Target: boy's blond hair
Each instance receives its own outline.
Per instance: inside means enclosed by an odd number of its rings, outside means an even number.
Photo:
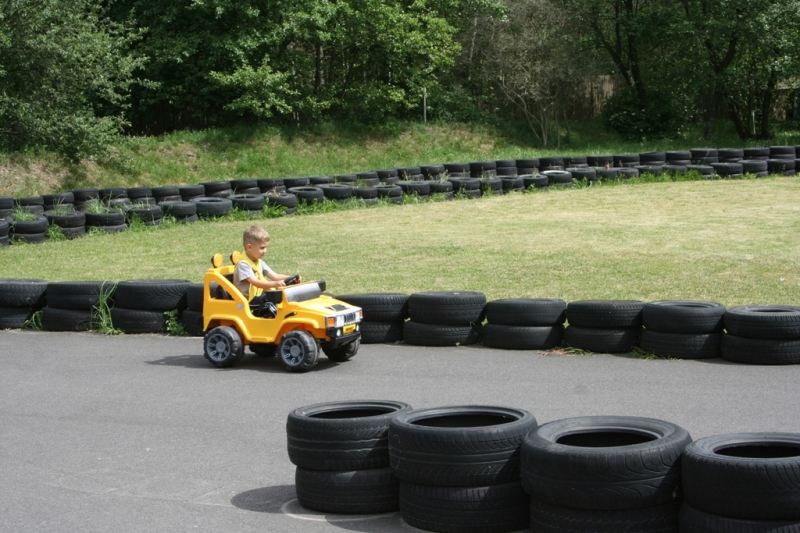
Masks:
[[[253,225],[246,229],[243,236],[243,244],[252,243],[268,243],[270,239],[268,232],[262,228],[258,226]]]

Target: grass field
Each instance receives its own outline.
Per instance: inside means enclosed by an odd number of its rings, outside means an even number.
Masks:
[[[179,132],[158,137],[128,138],[112,150],[110,156],[97,161],[84,161],[79,164],[68,164],[51,154],[0,154],[0,195],[27,196],[85,187],[177,185],[238,178],[345,174],[376,169],[449,162],[464,162],[490,159],[536,157],[547,155],[573,155],[635,153],[656,150],[672,150],[711,145],[721,147],[742,145],[728,124],[720,123],[718,138],[711,142],[700,139],[699,129],[682,139],[663,141],[624,142],[605,132],[598,123],[574,124],[569,138],[559,147],[537,148],[529,132],[517,125],[453,124],[398,122],[379,127],[347,124],[326,124],[296,128],[245,127],[192,132]],[[769,144],[800,144],[800,132],[787,126]]]
[[[445,290],[478,290],[491,299],[510,297],[559,297],[568,301],[603,298],[714,300],[729,306],[750,303],[800,304],[800,178],[767,178],[752,180],[676,182],[610,185],[468,200],[388,206],[261,220],[273,237],[265,260],[277,271],[288,274],[299,272],[307,279],[327,279],[330,293]],[[213,253],[237,250],[246,221],[212,222],[112,235],[89,236],[75,241],[13,246],[0,251],[1,277],[42,278],[53,281],[102,279],[181,278],[200,281]]]

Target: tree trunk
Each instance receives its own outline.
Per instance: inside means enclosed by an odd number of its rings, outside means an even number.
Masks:
[[[771,73],[767,86],[763,92],[761,111],[760,129],[760,133],[759,137],[762,139],[770,139],[772,136],[770,128],[771,109],[776,82],[776,78],[774,73]]]

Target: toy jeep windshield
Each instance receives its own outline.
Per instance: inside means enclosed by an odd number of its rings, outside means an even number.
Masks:
[[[360,345],[360,324],[363,314],[361,309],[324,294],[325,281],[315,281],[296,284],[297,275],[285,280],[288,286],[263,292],[265,301],[262,306],[251,309],[251,302],[233,283],[233,272],[240,255],[236,252],[230,256],[234,265],[223,266],[222,254],[216,254],[212,260],[213,267],[207,271],[204,277],[203,301],[204,349],[205,357],[218,368],[234,366],[243,356],[245,346],[249,346],[251,352],[261,356],[278,356],[288,371],[303,372],[312,368],[317,364],[320,349],[333,361],[344,362],[356,355]]]

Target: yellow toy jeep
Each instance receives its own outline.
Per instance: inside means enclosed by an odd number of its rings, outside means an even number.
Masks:
[[[320,348],[330,360],[344,362],[356,355],[360,345],[360,325],[363,315],[363,310],[324,294],[325,281],[315,281],[296,284],[297,275],[285,280],[287,287],[263,291],[266,309],[251,309],[251,303],[232,282],[235,265],[241,255],[235,251],[231,256],[232,265],[223,266],[222,254],[216,254],[212,260],[213,267],[204,275],[203,303],[204,347],[205,357],[217,367],[231,367],[243,357],[245,345],[254,353],[263,356],[279,356],[285,368],[293,372],[305,372],[317,364]]]

